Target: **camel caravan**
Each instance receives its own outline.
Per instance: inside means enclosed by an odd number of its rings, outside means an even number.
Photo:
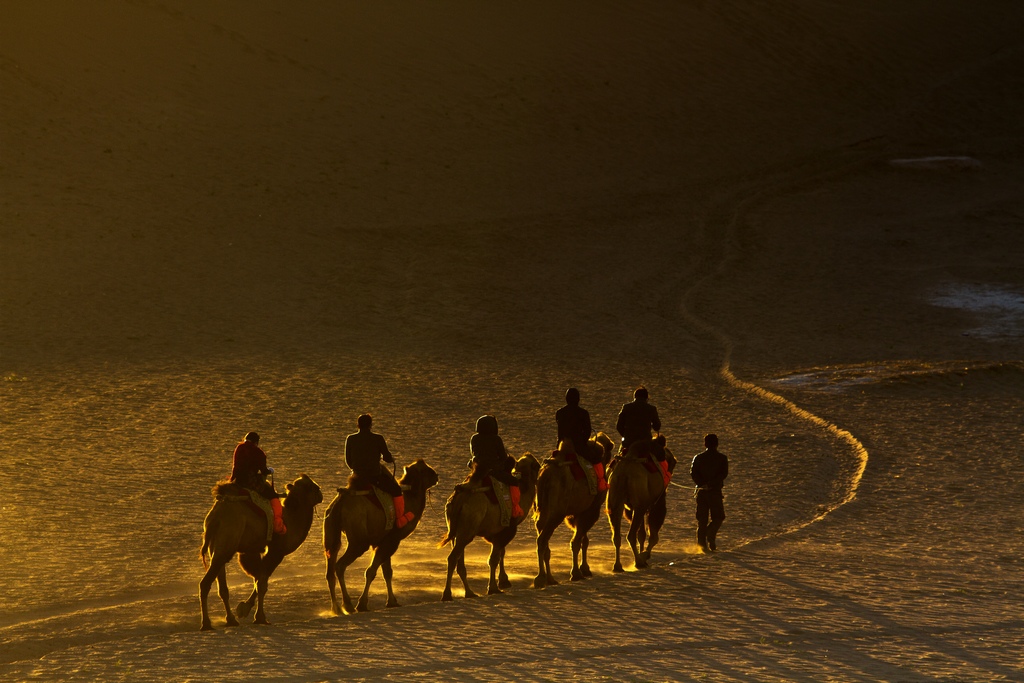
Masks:
[[[620,556],[622,519],[629,521],[627,536],[637,570],[647,567],[666,514],[666,494],[677,461],[666,445],[656,408],[648,402],[647,390],[640,386],[634,393],[634,400],[622,406],[615,428],[621,436],[619,452],[608,434],[592,431],[589,413],[579,405],[579,391],[567,390],[566,405],[556,412],[558,447],[542,462],[528,452],[516,460],[506,450],[493,415],[479,417],[472,440],[468,476],[451,492],[444,509],[447,530],[438,547],[450,546],[442,601],[452,601],[452,573],[458,573],[466,597],[474,597],[465,562],[465,549],[478,535],[490,544],[488,594],[500,593],[511,586],[504,564],[505,550],[529,515],[535,520],[538,566],[534,588],[558,584],[550,566],[550,537],[563,522],[572,530],[570,582],[593,576],[587,560],[589,533],[604,509],[610,522],[615,553],[614,572],[623,572]],[[304,473],[278,494],[257,434],[250,431],[234,450],[231,475],[212,489],[215,501],[204,522],[201,558],[207,570],[200,582],[202,630],[212,630],[207,601],[214,579],[226,612],[226,626],[236,626],[255,607],[254,624],[269,624],[263,605],[270,577],[282,560],[306,541],[317,505],[325,501],[320,486]],[[392,555],[416,529],[426,507],[429,490],[438,483],[438,473],[421,458],[403,468],[400,480],[384,464],[395,464],[384,437],[372,432],[372,417],[366,413],[357,420],[358,431],[346,438],[345,459],[353,473],[328,506],[323,523],[323,541],[332,614],[339,615],[368,610],[370,586],[380,569],[387,589],[387,608],[399,606],[392,587]],[[715,535],[724,518],[721,488],[727,473],[727,458],[717,451],[717,436],[704,437],[708,450],[694,458],[691,474],[696,485],[698,542],[705,553],[715,551]],[[243,570],[254,580],[251,595],[231,611],[225,567],[236,553]],[[372,549],[360,598],[353,604],[344,580],[347,566]]]

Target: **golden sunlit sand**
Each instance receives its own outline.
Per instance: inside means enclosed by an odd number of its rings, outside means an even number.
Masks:
[[[636,681],[1011,681],[1024,679],[1022,604],[1024,338],[1024,136],[1024,9],[1012,3],[935,2],[578,4],[364,3],[246,7],[183,0],[79,3],[13,1],[0,8],[0,458],[7,479],[0,517],[0,679],[15,681],[631,680]],[[571,584],[567,529],[552,538],[552,567],[562,584],[535,591],[536,535],[527,522],[507,550],[513,589],[501,595],[441,603],[447,550],[441,548],[444,500],[464,475],[475,418],[492,413],[512,454],[548,454],[566,387],[578,386],[596,428],[611,432],[618,409],[641,382],[649,388],[671,448],[684,465],[669,493],[667,521],[649,569],[616,574],[607,519],[591,532],[592,579]],[[321,506],[308,540],[274,573],[265,603],[271,626],[226,627],[219,599],[210,596],[214,632],[199,633],[200,537],[213,483],[228,473],[233,444],[255,428],[282,485],[307,472],[330,498],[347,477],[342,444],[366,410],[402,465],[423,457],[440,475],[418,529],[393,558],[398,608],[385,610],[382,578],[372,586],[368,613],[332,617],[324,571]],[[731,465],[718,554],[697,554],[686,464],[713,430]],[[471,587],[485,592],[487,544],[477,538],[466,552]],[[234,604],[251,588],[235,563],[228,568]],[[357,591],[368,556],[348,569],[348,584]]]

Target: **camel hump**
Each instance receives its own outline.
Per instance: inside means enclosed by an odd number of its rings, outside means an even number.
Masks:
[[[248,499],[249,495],[248,491],[238,484],[227,480],[216,482],[211,491],[212,495],[215,499],[231,499],[235,498],[242,499]]]

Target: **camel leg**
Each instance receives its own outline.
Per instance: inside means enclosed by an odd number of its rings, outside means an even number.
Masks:
[[[464,588],[464,594],[466,598],[475,598],[479,596],[469,588],[468,575],[465,561],[464,552],[459,558],[456,567],[456,571],[462,581]]]
[[[391,554],[387,554],[384,558],[381,565],[381,572],[385,582],[388,596],[386,604],[386,608],[391,608],[401,606],[394,595],[392,582],[393,576],[393,570],[391,560]]]
[[[584,535],[578,526],[573,529],[573,535],[570,542],[573,563],[570,575],[570,581],[579,581],[584,579],[579,562],[582,549],[583,539]]]
[[[627,534],[627,538],[634,556],[634,561],[636,569],[642,569],[647,567],[647,562],[638,546],[637,539],[639,529],[644,526],[644,513],[638,510],[634,510],[632,520]]]
[[[370,586],[375,578],[378,570],[382,564],[383,556],[379,549],[374,549],[371,557],[371,561],[364,572],[364,587],[356,605],[356,612],[362,612],[369,611],[368,602]]]
[[[342,607],[345,613],[352,614],[355,610],[347,590],[345,579],[345,574],[347,567],[366,552],[369,548],[369,543],[364,543],[359,546],[355,546],[350,543],[345,552],[338,560],[335,567],[335,574],[339,582],[342,594]]]
[[[202,621],[201,630],[213,630],[208,610],[208,594],[215,579],[218,583],[218,593],[224,602],[227,613],[227,625],[234,626],[238,623],[231,611],[228,601],[228,590],[226,578],[226,567],[227,559],[215,554],[210,558],[210,563],[200,583],[200,596]]]
[[[489,595],[503,593],[498,585],[497,576],[498,565],[502,560],[504,552],[504,547],[497,544],[492,544],[490,553],[488,559],[488,563],[490,572],[487,593]]]
[[[463,541],[456,537],[452,542],[452,548],[447,559],[447,569],[446,582],[442,597],[442,601],[448,602],[453,600],[451,586],[453,574],[464,554],[465,548],[468,542]],[[463,578],[464,587],[468,593],[470,589]]]
[[[256,602],[258,595],[258,584],[254,579],[253,584],[253,588],[249,596],[243,601],[238,604],[235,609],[235,615],[239,618],[245,618],[249,613]]]
[[[337,554],[339,547],[332,548],[326,551],[326,579],[328,584],[330,596],[332,614],[340,616],[343,612],[341,606],[338,602],[335,591],[335,587],[337,579],[335,574],[337,562]]]
[[[558,524],[547,524],[542,526],[538,520],[537,550],[539,569],[538,574],[534,580],[534,588],[541,588],[547,585],[558,585],[551,573],[550,564],[550,551],[549,542]]]
[[[237,605],[235,609],[235,615],[240,619],[246,618],[256,603],[258,598],[258,581],[253,577],[253,587],[249,596],[242,602]],[[244,560],[251,562],[254,560],[248,559],[252,556],[244,553],[239,556]],[[262,560],[256,554],[255,562],[262,565]],[[244,567],[247,563],[243,561],[242,563]]]
[[[641,520],[637,528],[637,532],[636,536],[637,542],[637,547],[642,556],[645,552],[645,546],[647,542],[647,530],[645,522],[645,515],[640,515]]]
[[[613,567],[613,572],[623,572],[624,570],[621,564],[620,554],[621,538],[621,523],[624,507],[620,502],[608,507],[608,515],[612,531],[612,538],[615,551],[615,561]]]
[[[589,545],[589,538],[588,533],[599,517],[601,511],[600,502],[596,501],[592,506],[572,518],[574,525],[574,532],[571,542],[573,553],[573,567],[571,575],[571,581],[577,581],[589,578],[592,574],[587,563],[587,549]]]
[[[224,605],[226,614],[226,626],[230,627],[234,627],[239,625],[237,620],[231,610],[230,605],[229,592],[226,574],[226,569],[227,563],[222,565],[218,575],[218,593]]]
[[[275,554],[268,553],[263,559],[259,578],[257,581],[257,599],[256,612],[254,616],[254,624],[269,624],[264,609],[265,596],[268,588],[270,576],[283,559],[283,555],[279,556]]]
[[[666,496],[662,495],[655,503],[648,512],[647,518],[648,540],[648,544],[644,552],[646,560],[649,560],[653,549],[659,540],[660,534],[660,528],[662,527],[667,516],[667,505]]]
[[[580,573],[585,578],[591,578],[593,574],[589,566],[587,558],[587,553],[589,545],[589,531],[588,533],[584,533],[581,545],[581,550]]]
[[[506,546],[502,546],[499,558],[498,589],[505,590],[511,588],[511,583],[505,569],[504,563]]]

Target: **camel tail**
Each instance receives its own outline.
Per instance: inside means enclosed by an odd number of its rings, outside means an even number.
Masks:
[[[466,497],[465,495],[459,495],[460,492],[456,491],[449,498],[445,506],[446,532],[438,544],[438,547],[443,547],[454,542],[455,538],[453,531],[454,522],[458,519]]]
[[[205,569],[209,569],[208,558],[209,542],[204,537],[204,542],[200,552],[200,557],[203,563]]]
[[[336,499],[329,507],[325,514],[323,528],[323,544],[326,557],[336,556],[341,546],[342,524],[341,514],[342,506],[337,505],[338,499]]]

